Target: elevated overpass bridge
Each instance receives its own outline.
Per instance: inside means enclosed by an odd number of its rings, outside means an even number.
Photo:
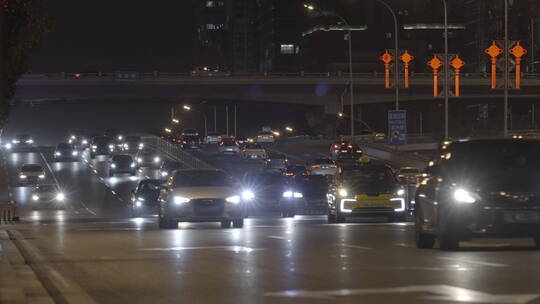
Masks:
[[[350,75],[343,73],[280,73],[270,74],[266,73],[231,75],[225,73],[210,75],[200,75],[196,76],[185,73],[154,73],[118,72],[114,73],[97,73],[77,74],[73,73],[27,74],[19,80],[14,101],[18,103],[38,103],[42,104],[64,102],[98,102],[108,100],[131,102],[139,101],[156,102],[160,100],[184,102],[188,100],[229,101],[245,101],[303,104],[325,107],[325,112],[329,114],[338,112],[341,108],[341,103],[349,104],[348,81]],[[355,93],[355,105],[365,105],[379,103],[393,103],[395,99],[394,89],[384,89],[384,75],[373,73],[354,73]],[[503,100],[503,89],[491,89],[488,74],[464,74],[461,78],[461,99],[487,100],[492,101]],[[411,74],[409,89],[400,88],[400,103],[436,103],[442,101],[442,97],[433,98],[433,78],[431,74]],[[511,100],[521,100],[536,101],[540,95],[540,74],[524,74],[522,81],[522,89],[510,91]],[[439,77],[439,92],[443,91],[442,85],[443,77]],[[449,88],[453,90],[453,78]]]

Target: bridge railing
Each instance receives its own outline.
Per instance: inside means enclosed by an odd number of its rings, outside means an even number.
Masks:
[[[160,152],[160,153],[164,153],[168,156],[184,164],[187,168],[208,169],[214,169],[214,167],[207,163],[182,150],[181,148],[159,137],[151,135],[145,135],[141,137],[146,147],[152,148]]]
[[[197,79],[201,78],[218,79],[240,79],[249,78],[264,79],[299,78],[320,78],[343,79],[345,80],[349,78],[349,73],[340,71],[334,72],[234,72],[197,73],[183,72],[166,72],[155,71],[151,72],[134,72],[134,79],[118,79],[120,80],[153,79]],[[56,73],[26,74],[24,77],[31,78],[64,78],[83,79],[87,78],[98,79],[117,79],[119,72],[92,72],[88,73],[66,72],[58,72]],[[386,76],[381,72],[374,71],[374,72],[353,73],[353,78],[360,79],[382,79]],[[481,73],[462,73],[460,77],[467,78],[488,78],[491,74],[482,72]],[[410,72],[409,78],[429,78],[433,77],[433,73],[418,73]],[[540,73],[522,73],[522,77],[531,79],[540,78]]]

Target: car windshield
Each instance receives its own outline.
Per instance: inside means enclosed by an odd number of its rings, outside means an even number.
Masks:
[[[461,168],[484,171],[534,170],[540,170],[540,141],[473,141],[471,142],[461,142],[450,145],[448,152],[444,152],[443,156],[449,160],[443,161],[443,167],[457,169]]]
[[[56,185],[41,185],[37,187],[36,190],[40,192],[53,192],[57,190],[57,189]]]
[[[222,142],[224,145],[231,146],[236,145],[236,141],[234,139],[228,138],[227,139],[223,139]]]
[[[346,170],[342,173],[341,177],[343,182],[346,186],[352,190],[359,190],[380,189],[381,187],[385,187],[389,185],[394,185],[396,181],[392,172],[389,168],[381,166],[365,166],[365,167]]]
[[[202,170],[200,171],[195,170],[191,171],[177,171],[174,177],[173,187],[228,187],[232,186],[231,179],[227,176],[225,172],[221,171],[210,171]]]
[[[181,163],[175,162],[164,162],[161,168],[163,170],[173,170],[178,169],[183,167]]]
[[[64,143],[60,143],[62,144],[58,144],[57,148],[60,149],[64,150],[71,149],[72,149],[72,146],[70,144]]]
[[[333,161],[329,159],[316,159],[311,162],[314,164],[333,164]]]
[[[286,155],[282,154],[270,154],[269,158],[274,159],[286,159]]]
[[[261,145],[256,143],[250,143],[246,145],[245,148],[248,149],[263,149]]]
[[[26,140],[31,138],[30,135],[24,134],[20,134],[22,135],[17,135],[16,138],[20,140]]]
[[[42,167],[39,165],[35,165],[29,164],[31,165],[23,165],[21,169],[22,171],[31,172],[36,172],[43,171]]]
[[[131,156],[129,155],[116,155],[112,157],[112,162],[117,163],[129,163],[133,162],[133,160]]]
[[[420,170],[416,168],[405,168],[400,170],[400,173],[409,174],[416,174],[420,172]]]
[[[110,143],[113,140],[109,137],[97,137],[93,139],[93,143],[96,144],[101,145]]]
[[[301,191],[305,193],[322,192],[326,193],[328,189],[328,184],[327,180],[325,176],[317,175],[313,175],[309,176],[301,177],[295,180],[296,185],[297,184]]]

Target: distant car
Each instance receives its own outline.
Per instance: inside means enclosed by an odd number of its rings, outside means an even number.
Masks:
[[[289,163],[289,161],[286,155],[281,153],[269,153],[267,158],[266,161],[266,166],[268,169],[272,169],[285,170]]]
[[[142,138],[139,136],[125,136],[123,142],[123,150],[127,152],[135,152],[143,149],[144,147],[144,143],[142,142]]]
[[[161,176],[161,179],[164,180],[168,179],[171,175],[173,171],[184,168],[184,166],[182,163],[174,161],[163,161],[163,162],[159,170],[159,176]]]
[[[309,172],[308,171],[306,167],[302,165],[290,165],[286,167],[283,173],[283,174],[285,177],[289,177],[291,178],[300,175],[308,175]]]
[[[374,141],[385,141],[387,137],[386,138],[386,134],[382,132],[373,132],[373,135],[372,136]]]
[[[117,155],[113,155],[110,161],[109,166],[109,176],[113,176],[119,173],[127,173],[134,176],[137,172],[138,168],[137,164],[131,155],[123,154],[119,154]]]
[[[137,163],[139,168],[140,167],[147,167],[155,169],[159,169],[161,166],[162,162],[162,158],[159,154],[155,152],[145,151],[139,151],[135,156],[135,160]]]
[[[337,166],[333,160],[326,158],[323,158],[319,159],[315,159],[310,162],[309,162],[307,167],[311,175],[334,175],[338,173],[338,169]]]
[[[336,158],[337,158],[338,153],[342,147],[348,147],[350,142],[342,140],[340,141],[338,141],[330,145],[330,153],[331,157]]]
[[[460,242],[478,238],[533,238],[536,249],[540,248],[540,206],[538,180],[540,169],[540,141],[524,139],[480,139],[454,142],[445,145],[443,150],[436,154],[420,183],[415,196],[416,245],[420,248],[432,248],[437,240],[442,250],[459,250]]]
[[[396,174],[399,181],[410,184],[417,184],[421,176],[421,172],[420,169],[412,167],[403,167],[398,170]]]
[[[261,172],[249,172],[244,176],[243,183],[250,185],[258,203],[269,206],[276,205],[279,201],[283,192],[283,188],[285,183],[285,179],[281,172],[277,171],[263,171]]]
[[[350,145],[340,147],[340,148],[337,155],[336,163],[340,166],[342,166],[355,163],[355,162],[363,156],[363,150],[356,145],[354,144],[348,144]]]
[[[16,135],[14,139],[13,139],[5,145],[5,148],[12,151],[16,151],[33,148],[34,144],[34,140],[30,135],[26,134],[18,134],[20,135]]]
[[[294,178],[295,190],[303,194],[304,205],[300,206],[302,208],[298,210],[305,213],[311,213],[326,214],[327,210],[327,199],[326,195],[329,189],[329,185],[328,178],[322,175],[308,175],[306,176],[298,176]]]
[[[203,169],[186,169],[175,171],[173,176],[169,177],[166,188],[162,190],[159,198],[160,210],[158,217],[159,229],[174,229],[178,227],[178,222],[220,222],[222,228],[229,228],[232,222],[234,228],[239,228],[243,227],[246,210],[245,200],[242,196],[242,190],[238,186],[234,184],[231,177],[221,170]]]
[[[33,209],[46,208],[55,208],[62,209],[66,207],[65,203],[66,199],[65,194],[61,191],[57,185],[53,184],[44,184],[33,187],[31,192],[32,200],[32,205]]]
[[[226,76],[230,73],[220,71],[218,67],[204,66],[199,66],[194,68],[191,72],[191,76],[210,76],[208,77],[215,76]]]
[[[123,149],[124,139],[125,139],[124,136],[121,131],[117,129],[111,128],[112,129],[108,129],[104,132],[104,136],[109,137],[111,138],[116,149],[121,150]]]
[[[68,137],[67,142],[68,143],[73,146],[77,149],[85,149],[89,147],[90,141],[88,136],[82,133],[73,133]]]
[[[45,179],[45,172],[42,166],[38,164],[23,164],[20,169],[19,172],[19,183],[23,185],[28,184],[37,184],[43,182]]]
[[[273,133],[272,132],[268,132],[262,131],[257,134],[256,141],[257,143],[261,143],[270,144],[275,142],[275,137]]]
[[[54,153],[54,159],[58,161],[64,160],[77,161],[78,159],[79,153],[77,149],[72,145],[68,143],[61,143],[56,146]]]
[[[162,181],[159,179],[145,179],[140,181],[135,189],[131,192],[132,216],[137,217],[143,214],[158,214],[159,210],[158,198],[160,194]]]
[[[222,138],[222,136],[218,133],[209,132],[207,136],[204,139],[204,143],[207,144],[218,144],[221,142]]]
[[[258,143],[247,143],[240,151],[240,157],[244,160],[263,160],[267,158],[267,153],[263,146],[262,146]]]
[[[93,137],[90,149],[90,157],[94,160],[95,156],[102,155],[108,155],[112,154],[115,150],[115,148],[114,141],[109,137],[103,136]]]
[[[201,148],[200,143],[201,145],[199,136],[190,135],[188,136],[182,136],[180,146],[184,149],[190,149],[194,150],[199,149]]]
[[[236,155],[240,153],[240,148],[238,144],[235,139],[231,138],[223,138],[219,145],[218,146],[218,151],[222,154],[231,154]]]
[[[195,129],[184,129],[181,134],[183,136],[197,136],[198,138],[199,134],[198,131]]]

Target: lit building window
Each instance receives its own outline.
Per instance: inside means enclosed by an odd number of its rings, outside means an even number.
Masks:
[[[223,24],[206,24],[206,29],[209,30],[218,30],[223,29]]]
[[[220,7],[224,6],[224,2],[222,1],[206,1],[206,2],[205,6],[208,7]]]
[[[293,44],[281,44],[281,46],[280,50],[281,54],[294,54],[295,52],[295,45]]]

